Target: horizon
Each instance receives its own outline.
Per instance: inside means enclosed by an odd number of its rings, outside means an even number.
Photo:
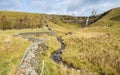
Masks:
[[[94,0],[88,1],[90,0],[74,0],[76,1],[70,0],[57,0],[53,1],[45,0],[15,0],[17,1],[11,0],[1,0],[0,3],[0,11],[8,11],[23,12],[35,13],[48,14],[64,15],[79,16],[90,16],[93,9],[94,11],[94,8],[97,12],[97,14],[100,14],[105,12],[111,9],[115,8],[120,7],[120,1],[116,0],[112,1],[113,0],[106,0],[106,2],[103,0],[99,1]]]

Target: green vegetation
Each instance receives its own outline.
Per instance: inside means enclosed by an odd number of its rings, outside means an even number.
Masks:
[[[25,29],[23,30],[11,30],[1,31],[0,29],[0,75],[15,75],[15,73],[17,69],[23,55],[25,51],[30,45],[31,44],[28,40],[17,37],[13,37],[13,35],[17,33],[28,32],[39,32],[42,30],[38,29]]]
[[[9,29],[26,29],[30,28],[33,29],[38,28],[42,28],[45,24],[45,18],[43,14],[36,14],[26,13],[20,12],[22,13],[16,12],[9,12],[1,11],[0,14],[0,29],[4,30]]]
[[[0,31],[0,75],[11,75],[15,74],[15,73],[20,62],[23,54],[24,54],[24,52],[26,49],[30,44],[31,43],[26,40],[21,38],[16,38],[11,35],[12,32],[17,33],[11,30],[7,31]]]

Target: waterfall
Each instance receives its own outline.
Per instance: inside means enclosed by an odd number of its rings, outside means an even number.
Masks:
[[[89,17],[87,17],[86,22],[86,26],[84,27],[87,27],[89,23]]]

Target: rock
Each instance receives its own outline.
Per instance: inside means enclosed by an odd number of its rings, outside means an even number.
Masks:
[[[39,75],[34,71],[33,71],[29,74],[32,75]]]

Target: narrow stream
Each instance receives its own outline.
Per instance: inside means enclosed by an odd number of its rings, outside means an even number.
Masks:
[[[69,69],[73,69],[77,71],[81,74],[84,74],[89,73],[87,74],[92,73],[89,75],[94,75],[94,72],[83,69],[81,69],[77,68],[72,65],[68,64],[67,63],[63,61],[61,56],[63,51],[66,47],[66,46],[62,39],[60,38],[62,37],[58,37],[57,39],[60,44],[61,44],[61,48],[57,50],[52,54],[51,59],[58,64],[62,64],[63,66],[68,68]]]
[[[53,61],[59,64],[61,64],[68,68],[69,69],[71,69],[80,70],[78,69],[73,66],[68,64],[63,61],[61,56],[63,51],[66,47],[66,46],[61,38],[62,37],[58,37],[57,39],[60,44],[61,44],[61,48],[56,51],[52,54],[52,57],[51,57]]]
[[[60,44],[61,44],[61,48],[59,49],[55,52],[53,54],[51,58],[52,58],[52,60],[59,64],[62,63],[62,59],[61,58],[62,52],[66,47],[66,46],[61,38],[62,37],[58,37],[57,39]]]

